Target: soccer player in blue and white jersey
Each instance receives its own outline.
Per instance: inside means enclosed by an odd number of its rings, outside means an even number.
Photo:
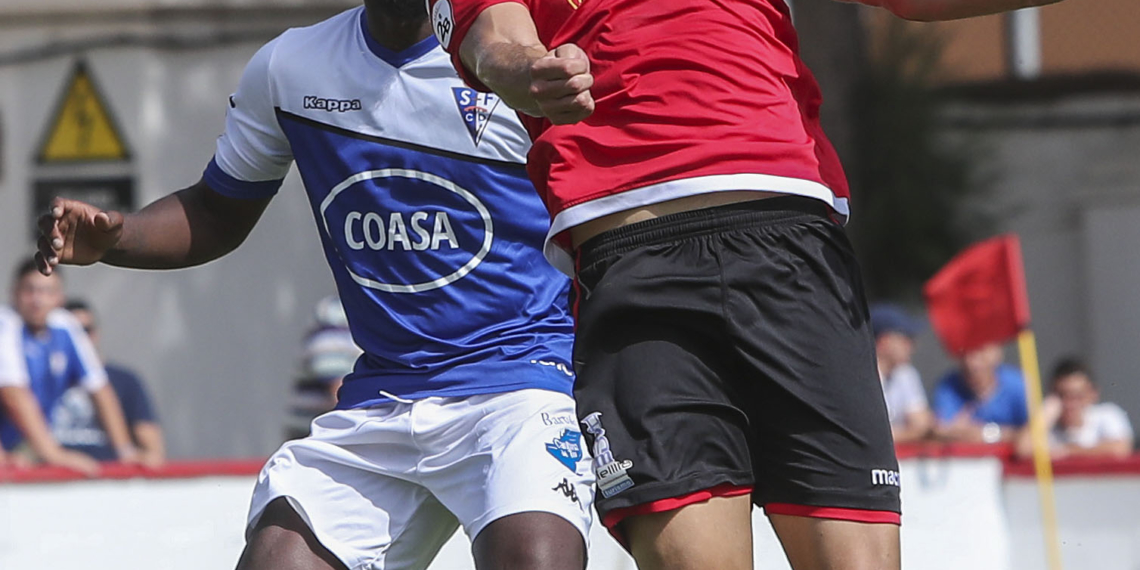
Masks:
[[[12,308],[0,307],[0,447],[12,450],[24,444],[44,463],[65,467],[92,476],[100,470],[97,461],[88,455],[64,448],[52,433],[49,419],[53,410],[70,388],[77,386],[89,392],[97,416],[119,461],[137,460],[137,452],[131,442],[121,407],[94,348],[77,320],[61,306],[63,298],[62,284],[59,275],[44,276],[37,272],[35,262],[29,258],[18,266],[13,279]]]
[[[496,99],[465,88],[431,34],[422,0],[370,0],[360,7],[311,27],[288,31],[257,51],[230,101],[225,130],[201,181],[129,215],[100,211],[87,204],[57,199],[41,220],[40,258],[44,272],[61,263],[105,263],[134,268],[179,268],[218,259],[242,243],[276,192],[292,162],[298,166],[355,340],[364,353],[340,389],[337,409],[316,419],[310,437],[285,443],[263,468],[253,498],[241,569],[423,569],[460,523],[471,538],[478,568],[584,569],[593,482],[571,398],[571,320],[565,301],[570,283],[546,263],[540,250],[549,220],[523,169],[529,139],[513,113]]]
[[[225,131],[201,181],[128,216],[57,198],[40,222],[39,258],[46,273],[59,263],[112,265],[156,269],[186,267],[214,260],[239,246],[256,223],[294,161],[300,173],[355,341],[365,351],[340,389],[338,409],[315,419],[310,437],[288,442],[269,460],[259,478],[248,519],[247,545],[239,569],[412,569],[425,567],[459,524],[471,538],[477,567],[556,570],[584,568],[593,481],[571,398],[572,323],[565,301],[570,283],[545,262],[541,250],[549,218],[524,172],[528,138],[513,112],[495,98],[465,88],[431,34],[423,0],[367,0],[365,5],[308,28],[290,30],[263,47],[251,60],[229,105]]]

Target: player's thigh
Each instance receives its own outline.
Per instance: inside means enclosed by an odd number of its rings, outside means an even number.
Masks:
[[[251,504],[247,537],[252,543],[272,506],[285,499],[319,544],[350,569],[418,570],[426,567],[457,527],[455,517],[424,487],[405,480],[420,455],[398,414],[386,414],[383,409],[330,412],[314,421],[314,436],[285,443],[269,460],[259,476]]]
[[[271,501],[262,514],[257,524],[249,533],[248,541],[237,566],[237,570],[347,570],[346,566],[321,544],[306,523],[283,496]]]
[[[504,568],[514,570],[584,570],[587,556],[585,540],[573,523],[560,516],[544,512],[522,512],[502,517],[492,522],[478,534],[473,542],[472,549],[477,569],[488,570]]]
[[[420,465],[423,483],[457,518],[467,534],[484,554],[500,553],[509,558],[530,559],[549,550],[573,550],[570,560],[585,560],[584,548],[592,521],[593,477],[587,452],[577,422],[573,400],[566,394],[546,390],[528,389],[506,393],[469,397],[439,411],[449,417],[440,416],[460,437],[446,445],[446,453],[428,456]],[[528,540],[500,545],[501,537],[525,530]],[[533,518],[535,524],[527,530],[515,522]],[[535,517],[515,518],[524,513]]]
[[[717,497],[668,511],[631,516],[620,522],[621,534],[628,543],[628,547],[640,570],[703,570],[714,568],[721,570],[751,570],[752,564],[751,498],[748,494],[732,497]]]
[[[790,562],[793,570],[900,570],[900,557],[899,526],[889,523],[868,523],[787,515],[770,514],[769,518]]]

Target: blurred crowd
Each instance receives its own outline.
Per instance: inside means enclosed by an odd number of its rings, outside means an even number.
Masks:
[[[991,344],[956,356],[957,365],[942,374],[928,397],[920,373],[912,363],[915,338],[921,330],[921,322],[896,305],[882,304],[871,308],[871,322],[875,335],[880,377],[896,444],[927,440],[995,444],[1005,442],[1011,445],[1018,456],[1026,457],[1032,454],[1025,380],[1019,368],[1005,362],[1002,346]],[[1045,394],[1042,414],[1047,428],[1049,449],[1053,458],[1076,456],[1124,457],[1131,454],[1134,446],[1134,433],[1126,412],[1114,403],[1101,401],[1094,375],[1080,357],[1070,356],[1061,359],[1053,365],[1051,374],[1043,380]]]
[[[27,466],[36,463],[61,466],[92,476],[100,471],[100,462],[117,461],[157,468],[165,462],[164,437],[145,385],[129,368],[104,362],[99,349],[99,326],[94,309],[80,299],[66,300],[61,272],[46,277],[38,271],[33,260],[27,258],[14,271],[11,288],[11,306],[0,308],[0,465]]]
[[[20,467],[40,463],[62,466],[90,475],[98,474],[100,462],[117,461],[156,467],[165,463],[164,436],[144,382],[128,368],[104,361],[99,348],[100,335],[95,310],[81,299],[66,300],[61,273],[43,276],[29,258],[15,269],[11,289],[11,306],[0,308],[0,465]],[[1032,454],[1025,381],[1020,369],[1004,361],[1002,346],[993,344],[956,356],[957,365],[942,374],[928,395],[920,372],[912,363],[916,337],[922,332],[923,322],[895,304],[882,304],[871,307],[880,377],[896,444],[930,440],[994,444],[1007,442],[1020,457]],[[1085,456],[1123,457],[1132,454],[1135,434],[1125,410],[1113,403],[1101,401],[1094,374],[1079,357],[1067,357],[1056,362],[1044,383],[1043,413],[1052,457]],[[336,406],[336,392],[362,352],[353,342],[342,305],[334,295],[318,302],[313,327],[305,336],[284,435],[288,439],[307,436],[312,419]]]

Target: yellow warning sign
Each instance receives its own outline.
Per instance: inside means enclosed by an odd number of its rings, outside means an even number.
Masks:
[[[105,100],[101,95],[86,65],[81,61],[76,64],[47,130],[37,159],[42,163],[124,160],[130,158],[125,141],[115,123]]]

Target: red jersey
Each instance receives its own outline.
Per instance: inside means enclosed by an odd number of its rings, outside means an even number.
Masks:
[[[534,142],[527,160],[530,176],[553,218],[545,254],[559,269],[568,270],[566,229],[602,216],[636,207],[714,191],[757,190],[809,196],[826,201],[842,219],[849,213],[849,189],[837,155],[820,128],[819,109],[822,100],[818,85],[798,55],[798,41],[788,9],[782,0],[431,0],[432,27],[463,78],[475,88],[487,90],[461,63],[456,53],[467,31],[484,8],[510,1],[528,6],[542,42],[550,48],[573,42],[588,54],[595,83],[590,91],[597,105],[593,114],[581,123],[555,126],[545,119],[522,116]]]

